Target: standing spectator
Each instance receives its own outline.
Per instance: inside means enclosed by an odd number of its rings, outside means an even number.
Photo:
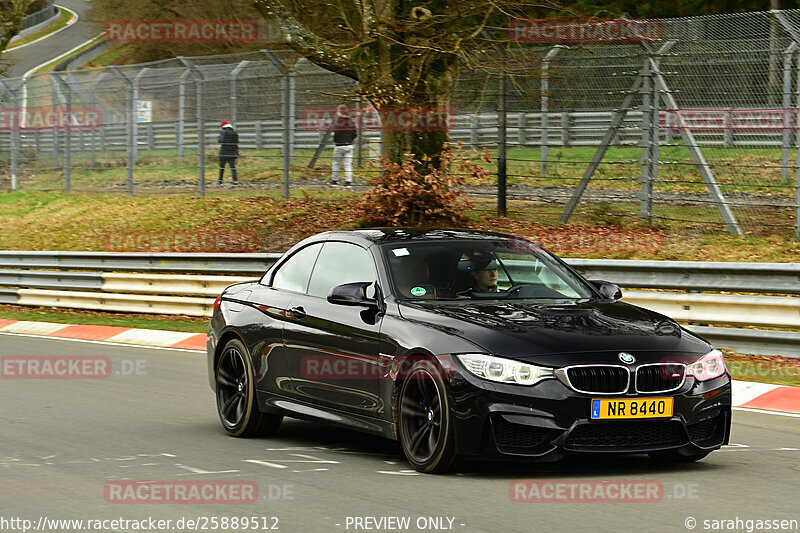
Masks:
[[[232,181],[234,185],[238,184],[237,179],[236,159],[239,157],[238,143],[239,141],[238,134],[233,127],[228,121],[223,119],[221,122],[221,130],[218,136],[218,143],[220,144],[219,159],[219,177],[216,185],[221,185],[223,180],[224,171],[226,163],[230,166],[232,175]]]
[[[332,165],[332,174],[331,185],[338,185],[338,175],[340,162],[343,158],[345,175],[345,186],[351,186],[353,178],[352,174],[353,142],[357,136],[355,124],[348,114],[348,110],[346,104],[340,104],[337,108],[337,115],[333,123],[332,127],[334,131],[334,151]]]

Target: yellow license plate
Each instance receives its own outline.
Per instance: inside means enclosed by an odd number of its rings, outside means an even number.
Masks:
[[[629,399],[593,399],[591,405],[591,419],[635,419],[652,418],[671,417],[673,413],[673,398],[667,398]]]

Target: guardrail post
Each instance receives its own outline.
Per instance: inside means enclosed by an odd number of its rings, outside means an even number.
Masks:
[[[55,87],[56,85],[60,87],[64,94],[66,113],[65,138],[64,157],[64,177],[65,191],[70,193],[71,185],[71,129],[73,117],[72,114],[72,87],[56,73],[52,72],[51,75]]]
[[[133,82],[116,66],[111,66],[110,68],[113,74],[125,85],[127,92],[127,102],[126,109],[127,121],[126,125],[127,135],[127,160],[126,164],[127,168],[126,187],[128,195],[132,197],[134,188],[134,178],[133,174],[135,161],[135,135],[136,107]]]
[[[540,152],[541,156],[540,167],[540,176],[545,177],[547,172],[548,148],[548,123],[549,101],[549,70],[551,62],[564,46],[562,45],[557,45],[550,50],[542,60],[541,73],[541,102],[540,106],[541,120],[540,122],[541,132],[540,142],[541,146]]]
[[[204,85],[205,79],[202,73],[197,66],[184,56],[178,56],[178,59],[184,63],[196,80],[197,88],[197,118],[198,152],[198,193],[201,198],[205,197],[205,134],[204,101]]]
[[[262,150],[263,146],[262,123],[260,119],[257,119],[254,126],[255,144],[257,150]]]
[[[526,143],[526,115],[523,111],[518,114],[518,121],[517,119],[518,127],[518,134],[517,143],[520,148],[524,147]]]
[[[16,192],[18,184],[17,182],[18,178],[17,175],[18,155],[20,147],[20,133],[22,114],[20,108],[20,99],[19,89],[15,91],[11,89],[12,88],[0,79],[0,88],[3,88],[8,94],[12,104],[11,106],[13,110],[12,117],[10,147],[10,156],[11,190]],[[13,121],[13,117],[16,117],[16,122]],[[23,85],[27,80],[23,79]]]
[[[479,117],[477,111],[470,116],[470,145],[473,147],[477,147],[479,143],[478,126],[479,121]]]

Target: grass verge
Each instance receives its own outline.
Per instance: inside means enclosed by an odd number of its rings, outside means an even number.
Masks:
[[[738,354],[727,350],[722,350],[725,356],[726,365],[731,373],[733,379],[744,381],[776,384],[781,385],[800,386],[800,359],[793,358]]]
[[[242,249],[211,248],[185,249],[170,247],[170,236],[245,233],[255,236],[255,246],[246,251],[281,252],[305,237],[325,230],[358,228],[363,224],[356,205],[361,193],[347,190],[321,189],[306,190],[293,188],[290,200],[282,200],[279,191],[249,191],[209,189],[209,195],[202,199],[183,194],[127,197],[110,193],[0,192],[0,249],[23,250],[178,252],[184,251],[234,252]],[[739,237],[726,236],[713,222],[714,213],[705,208],[673,207],[662,210],[677,219],[695,219],[691,222],[660,220],[650,227],[643,226],[632,216],[610,217],[606,210],[590,208],[579,211],[567,225],[558,224],[562,206],[530,201],[511,200],[508,205],[508,217],[497,216],[495,200],[477,198],[473,209],[468,212],[469,227],[529,236],[554,252],[565,257],[762,262],[800,262],[800,243],[793,240],[791,234]],[[630,206],[616,206],[618,212],[634,209]]]
[[[208,319],[195,317],[164,315],[151,315],[124,313],[117,313],[83,310],[76,310],[42,307],[26,307],[11,305],[0,305],[0,318],[10,320],[62,323],[70,325],[100,325],[199,333],[206,333],[208,325]]]

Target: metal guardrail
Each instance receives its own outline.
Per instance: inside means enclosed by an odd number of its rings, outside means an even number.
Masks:
[[[261,275],[282,254],[247,254],[225,253],[203,254],[153,253],[71,252],[60,252],[0,251],[0,269],[53,269],[94,271],[159,272],[200,273],[218,275]]]
[[[674,289],[685,291],[717,291],[792,294],[800,294],[800,263],[749,263],[727,262],[650,261],[587,259],[566,259],[565,261],[591,279],[604,279],[628,288]],[[0,269],[33,269],[144,272],[168,272],[219,275],[241,275],[260,276],[282,254],[276,253],[219,253],[201,254],[151,253],[0,251]]]
[[[674,289],[692,291],[715,291],[796,294],[800,294],[800,263],[756,263],[665,261],[603,260],[591,259],[565,259],[569,264],[591,279],[604,279],[628,288]]]
[[[146,313],[210,316],[214,297],[232,283],[258,277],[282,254],[210,254],[0,251],[0,303]],[[800,294],[800,264],[653,261],[568,259],[568,263],[591,279],[605,279],[628,289],[668,289],[686,291],[682,293],[632,290],[624,291],[624,301],[655,310],[683,322],[778,327],[797,327],[800,323],[800,297],[729,294],[704,294],[699,291],[746,292],[764,294]],[[689,326],[719,346],[745,352],[800,357],[800,332],[776,331],[700,326]]]
[[[20,29],[25,30],[42,23],[54,17],[58,12],[58,8],[52,4],[54,4],[54,0],[50,0],[45,8],[25,16],[22,20]]]

